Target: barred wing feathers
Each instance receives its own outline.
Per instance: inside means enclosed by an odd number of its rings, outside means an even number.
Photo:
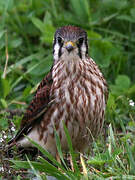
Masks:
[[[35,124],[42,120],[42,116],[43,116],[47,109],[51,104],[52,103],[50,95],[50,91],[53,80],[52,79],[52,71],[50,71],[41,82],[38,87],[35,95],[33,99],[27,109],[21,122],[20,130],[18,132],[15,137],[8,142],[9,146],[10,145],[14,142],[16,142],[23,137],[24,137],[24,133],[26,136],[31,130]]]

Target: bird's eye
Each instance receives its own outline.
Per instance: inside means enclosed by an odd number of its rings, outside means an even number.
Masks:
[[[59,44],[62,44],[62,38],[60,37],[57,38]]]
[[[83,43],[84,39],[85,38],[80,38],[79,37],[78,42],[80,45]]]

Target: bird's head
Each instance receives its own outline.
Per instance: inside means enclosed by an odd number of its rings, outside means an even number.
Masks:
[[[68,57],[72,58],[73,56],[77,56],[82,59],[84,59],[86,55],[87,57],[88,52],[87,35],[85,31],[79,27],[71,26],[65,26],[58,29],[57,30],[54,37],[53,48],[54,61],[56,62],[63,57],[63,59],[67,59],[65,58]]]

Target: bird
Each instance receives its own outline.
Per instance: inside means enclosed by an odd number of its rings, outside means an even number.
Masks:
[[[20,129],[16,135],[9,142],[9,146],[16,144],[21,147],[31,147],[33,146],[26,136],[30,138],[37,143],[54,156],[56,156],[57,150],[56,142],[55,137],[55,131],[56,131],[60,139],[62,151],[68,151],[68,145],[63,126],[63,121],[69,132],[74,150],[83,153],[89,148],[89,145],[92,140],[92,137],[97,137],[102,131],[104,120],[105,112],[108,96],[108,86],[106,81],[98,66],[92,58],[88,54],[88,42],[87,35],[86,31],[79,27],[71,25],[67,25],[69,26],[64,26],[57,29],[54,35],[53,46],[53,62],[49,72],[43,79],[39,85],[33,98],[26,110],[23,117],[21,122]]]

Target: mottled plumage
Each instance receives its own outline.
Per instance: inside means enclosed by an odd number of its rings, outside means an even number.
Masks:
[[[64,26],[56,31],[54,38],[53,48],[53,52],[54,60],[53,65],[48,75],[44,78],[40,84],[32,101],[28,107],[24,116],[22,120],[20,130],[15,137],[9,144],[12,145],[14,141],[23,146],[31,146],[30,142],[22,135],[25,134],[31,138],[38,143],[55,156],[57,151],[56,146],[54,134],[54,125],[61,140],[62,150],[67,150],[68,149],[66,140],[63,128],[63,121],[64,121],[69,131],[72,141],[73,146],[75,150],[83,152],[88,146],[91,139],[91,134],[96,137],[101,132],[104,120],[104,116],[107,98],[108,94],[107,85],[105,80],[103,76],[95,62],[88,56],[88,51],[87,36],[86,32],[82,29],[78,27],[70,26]]]

